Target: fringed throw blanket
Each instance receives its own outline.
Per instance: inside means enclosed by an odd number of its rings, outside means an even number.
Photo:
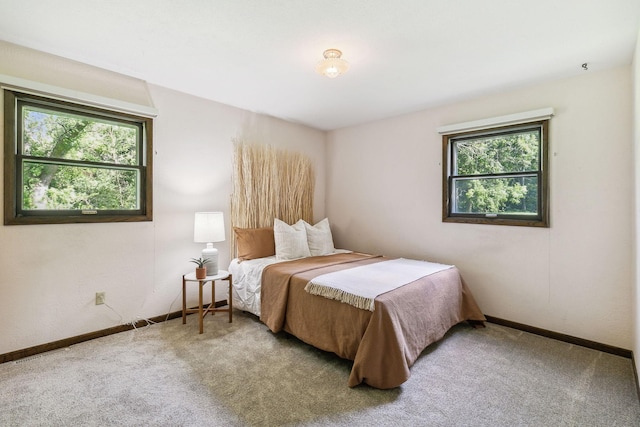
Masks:
[[[308,293],[340,301],[365,310],[374,311],[376,297],[422,278],[455,266],[401,258],[337,271],[321,275],[309,281],[305,288]]]

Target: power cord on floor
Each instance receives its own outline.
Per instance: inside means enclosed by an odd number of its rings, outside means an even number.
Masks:
[[[139,328],[136,326],[138,322],[142,322],[141,321],[146,323],[147,324],[142,327],[147,327],[157,323],[149,319],[145,318],[137,318],[128,323],[135,329],[133,330],[137,330]]]
[[[136,318],[133,320],[129,322],[124,322],[124,319],[122,315],[116,310],[104,301],[103,305],[104,305],[116,314],[120,319],[120,324],[127,325],[131,325],[136,331],[138,328],[137,326],[138,322],[143,322],[147,323],[142,327],[146,327],[157,323],[147,318]]]
[[[115,309],[105,302],[103,304],[117,315],[120,319],[120,324],[127,325],[131,325],[136,331],[138,328],[137,324],[140,322],[145,322],[145,325],[141,327],[147,327],[159,323],[154,321],[147,318],[136,318],[129,322],[124,322],[123,316]],[[174,304],[178,298],[181,294],[179,291],[176,296],[172,301],[169,307],[167,314],[165,318],[165,323],[168,319],[171,314],[171,310]]]

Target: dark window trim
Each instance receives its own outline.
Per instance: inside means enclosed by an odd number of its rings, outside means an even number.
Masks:
[[[549,189],[548,134],[549,120],[539,120],[507,126],[497,126],[485,129],[443,135],[442,180],[442,221],[452,223],[489,224],[498,225],[538,227],[549,227]],[[469,139],[479,136],[500,133],[508,133],[515,130],[532,126],[541,126],[541,142],[540,169],[535,172],[538,176],[540,186],[538,194],[539,210],[539,215],[533,217],[529,216],[507,215],[500,214],[494,217],[488,217],[484,214],[451,213],[451,204],[452,176],[454,158],[451,140]],[[503,174],[492,174],[489,176],[509,175],[510,173]],[[527,172],[514,174],[531,174],[532,170]],[[486,177],[486,175],[474,175],[474,177]]]
[[[153,154],[153,122],[152,118],[123,113],[19,92],[5,89],[3,93],[4,101],[4,225],[84,223],[133,222],[146,221],[153,221],[153,184],[153,166],[152,162]],[[110,118],[129,121],[133,124],[139,124],[143,130],[140,155],[144,156],[142,164],[128,168],[140,170],[140,209],[133,211],[101,211],[94,214],[93,211],[46,211],[30,212],[29,216],[20,214],[18,202],[22,189],[18,189],[20,179],[16,175],[17,168],[16,163],[19,159],[17,143],[17,133],[19,129],[17,105],[19,100],[26,100],[30,103],[52,107],[61,106],[83,114],[99,118]],[[83,163],[89,165],[88,161]]]

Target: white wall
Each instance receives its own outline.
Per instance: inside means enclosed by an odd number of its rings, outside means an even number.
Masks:
[[[403,256],[457,264],[484,312],[493,316],[628,349],[632,347],[632,218],[632,125],[631,68],[624,67],[602,72],[588,72],[578,77],[487,96],[456,104],[330,132],[327,138],[327,209],[337,246],[394,256]],[[537,228],[441,223],[441,176],[442,140],[435,130],[439,126],[537,109],[554,106],[556,114],[550,124],[550,229]]]
[[[220,251],[220,266],[229,265],[229,204],[231,191],[232,139],[241,133],[259,134],[259,142],[305,153],[313,160],[317,175],[314,214],[317,219],[324,218],[325,149],[323,132],[154,86],[149,86],[150,99],[160,113],[154,122],[154,222],[95,224],[0,226],[0,354],[83,334],[143,318],[148,318],[180,309],[181,275],[196,267],[187,260],[199,255],[202,245],[192,242],[194,212],[201,210],[224,211],[227,225],[227,241],[215,245]],[[45,81],[73,88],[74,81],[82,81],[82,87],[76,89],[101,95],[105,85],[117,88],[119,84],[139,89],[145,85],[128,78],[12,45],[0,45],[0,64],[12,64],[11,68],[0,66],[0,74],[8,74],[23,78],[46,78],[62,66],[61,76],[73,76],[67,81]],[[94,299],[96,291],[106,291],[106,301],[117,313],[104,306],[95,306]],[[189,296],[190,306],[197,302],[197,293],[193,287]],[[217,299],[227,298],[222,286],[218,286]],[[40,76],[35,75],[29,64],[38,64]],[[9,59],[20,57],[24,70]],[[99,76],[92,86],[90,77]],[[47,73],[48,64],[55,68]]]
[[[640,372],[640,248],[640,171],[638,167],[640,164],[640,58],[640,30],[639,30],[632,67],[633,95],[633,119],[634,141],[634,154],[635,190],[634,194],[635,198],[634,223],[634,267],[633,306],[634,319],[633,324],[633,346],[634,358],[636,365],[636,372]]]

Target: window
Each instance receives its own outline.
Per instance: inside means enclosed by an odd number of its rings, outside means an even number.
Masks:
[[[15,92],[4,89],[5,139],[5,154],[4,221],[5,225],[88,222],[148,221],[152,219],[152,119]]]
[[[471,132],[445,135],[443,139],[443,222],[453,222],[548,227],[548,202],[547,195],[548,181],[547,150],[548,145],[547,136],[548,120],[513,126],[494,128]]]

